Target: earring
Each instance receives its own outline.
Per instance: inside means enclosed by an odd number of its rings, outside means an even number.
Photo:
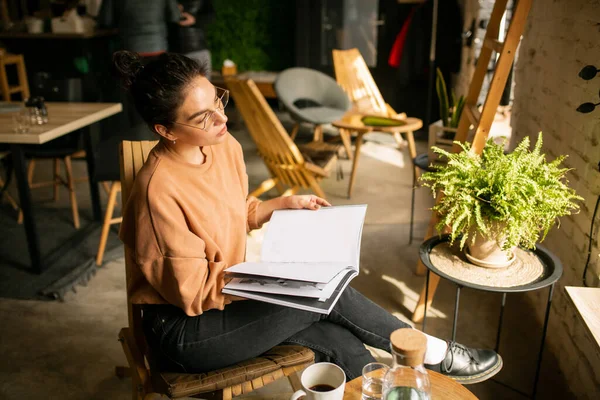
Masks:
[[[176,140],[173,140],[172,143],[175,144],[176,144]]]

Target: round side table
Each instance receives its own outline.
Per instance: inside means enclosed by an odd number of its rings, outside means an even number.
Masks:
[[[559,259],[545,248],[538,245],[535,250],[529,252],[535,255],[543,266],[543,271],[539,277],[532,282],[520,285],[508,287],[487,286],[471,282],[452,276],[436,267],[431,259],[431,252],[437,246],[449,242],[449,235],[431,237],[420,246],[420,257],[427,270],[426,279],[425,306],[422,331],[425,332],[427,312],[428,292],[430,275],[431,271],[457,285],[453,321],[452,340],[455,341],[461,288],[465,287],[488,292],[503,293],[496,339],[495,351],[498,352],[507,293],[518,293],[538,290],[549,286],[548,297],[542,333],[542,338],[537,363],[533,389],[531,397],[535,398],[548,324],[555,282],[562,276],[563,268]]]
[[[363,136],[368,133],[375,132],[381,132],[394,135],[402,133],[406,134],[409,146],[409,152],[411,157],[416,157],[416,148],[414,142],[413,132],[421,128],[423,124],[421,120],[417,118],[413,118],[409,117],[402,119],[403,125],[391,126],[368,126],[361,122],[361,118],[366,114],[350,110],[341,120],[332,122],[332,125],[340,130],[343,139],[345,137],[349,138],[356,132],[355,150],[352,159],[352,170],[348,190],[348,198],[350,199],[355,181],[357,168],[360,155],[360,149],[363,142]]]

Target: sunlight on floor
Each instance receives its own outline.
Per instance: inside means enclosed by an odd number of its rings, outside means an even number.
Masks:
[[[404,154],[395,147],[384,145],[369,141],[366,141],[361,148],[361,154],[363,154],[380,161],[397,167],[401,168],[405,167]]]
[[[404,296],[404,306],[410,310],[414,310],[416,306],[417,302],[419,298],[419,294],[414,291],[403,282],[396,279],[387,275],[382,275],[382,279],[392,284],[398,288]],[[435,308],[430,306],[427,310],[427,318],[439,318],[446,319],[447,315],[439,310]]]

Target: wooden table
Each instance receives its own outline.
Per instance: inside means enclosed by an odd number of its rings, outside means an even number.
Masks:
[[[590,334],[595,340],[597,348],[600,349],[600,288],[578,287],[564,287],[577,312]]]
[[[360,153],[360,149],[363,142],[363,136],[368,133],[375,132],[382,132],[394,135],[398,141],[398,135],[402,133],[406,133],[408,144],[408,149],[412,161],[416,156],[416,149],[414,139],[413,132],[419,129],[423,126],[422,119],[408,117],[401,120],[406,123],[401,126],[377,127],[364,125],[360,119],[365,115],[351,111],[340,120],[332,123],[333,126],[340,129],[340,133],[343,140],[350,137],[353,133],[357,133],[354,155],[352,159],[352,168],[348,191],[348,198],[351,198],[352,191],[354,186]]]
[[[122,105],[118,103],[46,103],[48,111],[49,122],[43,125],[33,126],[28,133],[13,133],[12,113],[0,113],[0,143],[11,143],[11,150],[20,201],[20,206],[22,210],[32,268],[35,272],[40,273],[44,270],[41,257],[38,232],[33,214],[31,196],[27,179],[27,170],[24,149],[24,145],[42,144],[82,128],[87,127],[97,122],[122,111]],[[88,131],[83,136],[85,147],[94,220],[102,222],[102,214],[98,186],[94,180],[95,168],[93,143]]]
[[[439,373],[428,370],[428,373],[431,385],[432,393],[432,400],[438,399],[449,400],[475,400],[478,398],[462,385],[459,383]],[[361,399],[362,385],[362,377],[359,377],[345,384],[344,400],[357,400]]]

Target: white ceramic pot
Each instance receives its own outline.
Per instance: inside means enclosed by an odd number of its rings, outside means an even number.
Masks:
[[[479,266],[490,268],[503,268],[509,266],[515,259],[515,247],[514,247],[504,252],[501,247],[504,241],[503,239],[498,240],[496,237],[492,239],[485,237],[479,233],[476,233],[474,241],[469,243],[465,252],[467,259],[472,263]]]

